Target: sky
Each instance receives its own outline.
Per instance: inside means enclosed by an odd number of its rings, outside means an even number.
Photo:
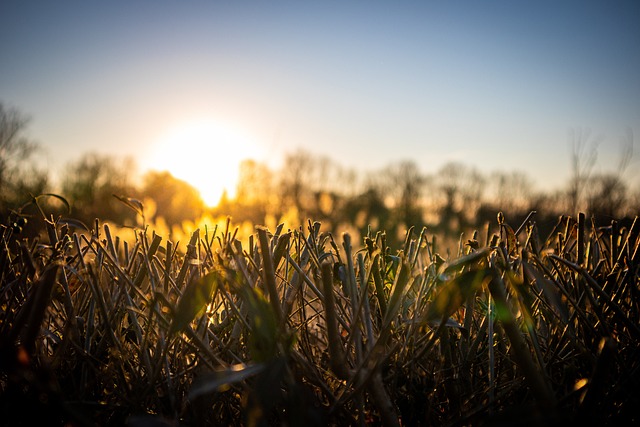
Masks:
[[[41,158],[54,173],[87,152],[134,157],[141,171],[161,167],[185,176],[197,169],[218,192],[223,184],[229,187],[239,159],[248,155],[276,166],[283,156],[300,148],[359,170],[374,170],[402,160],[414,160],[425,173],[434,173],[447,162],[458,161],[485,172],[521,170],[543,189],[555,189],[565,185],[571,173],[570,131],[588,128],[598,142],[598,170],[616,171],[627,129],[640,136],[640,1],[329,1],[112,1],[108,2],[4,0],[0,5],[0,101],[30,117],[27,135],[43,147]],[[640,166],[636,156],[625,173],[636,178]]]

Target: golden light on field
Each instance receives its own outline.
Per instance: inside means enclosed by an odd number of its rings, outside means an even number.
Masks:
[[[155,144],[150,157],[146,163],[147,168],[161,171],[165,170],[170,172],[174,177],[186,181],[197,189],[205,203],[210,206],[217,205],[224,191],[232,198],[235,193],[238,177],[239,165],[243,159],[260,159],[262,152],[260,145],[248,134],[238,129],[210,120],[201,120],[186,123],[170,128],[159,139]]]

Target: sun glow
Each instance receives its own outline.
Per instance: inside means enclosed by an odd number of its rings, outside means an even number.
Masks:
[[[189,183],[199,191],[204,202],[210,206],[216,206],[225,190],[230,198],[235,195],[240,162],[246,159],[260,159],[262,155],[259,144],[248,135],[240,131],[209,120],[188,123],[172,128],[157,140],[146,166],[150,169],[169,171],[172,175]]]

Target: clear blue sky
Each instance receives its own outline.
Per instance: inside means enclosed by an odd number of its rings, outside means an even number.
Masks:
[[[520,169],[542,187],[563,185],[569,175],[569,130],[584,127],[604,137],[598,148],[600,169],[615,169],[626,127],[640,135],[640,1],[427,1],[403,2],[361,1],[213,1],[191,2],[161,1],[92,2],[5,0],[0,5],[0,101],[32,116],[28,134],[44,146],[49,164],[53,169],[89,150],[136,157],[143,166],[157,140],[178,124],[196,118],[209,118],[247,132],[268,152],[277,157],[298,147],[334,158],[344,165],[371,170],[405,158],[415,160],[428,174],[452,159],[476,166],[483,171]]]

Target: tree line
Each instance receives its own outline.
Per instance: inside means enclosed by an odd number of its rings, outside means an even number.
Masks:
[[[196,189],[165,171],[150,171],[138,180],[134,160],[89,152],[66,165],[55,187],[48,171],[35,167],[39,147],[23,135],[29,121],[15,109],[5,108],[0,102],[0,214],[4,224],[10,224],[17,209],[38,194],[57,193],[69,202],[71,211],[68,215],[89,225],[97,218],[128,226],[139,225],[139,219],[122,199],[145,201],[145,221],[153,222],[161,217],[170,226],[197,219],[203,215],[231,216],[235,222],[266,223],[269,218],[279,221],[286,217],[291,226],[304,225],[308,217],[322,222],[331,230],[347,224],[365,235],[369,228],[386,231],[391,239],[401,236],[408,227],[429,227],[433,232],[456,238],[461,232],[479,228],[495,219],[497,211],[502,211],[514,224],[536,210],[538,223],[553,223],[560,214],[573,215],[582,210],[604,225],[615,218],[634,217],[640,210],[640,190],[630,187],[624,175],[633,148],[633,135],[629,132],[619,168],[611,173],[594,173],[598,150],[587,131],[574,132],[571,141],[571,178],[564,188],[550,192],[537,191],[530,177],[517,170],[484,174],[472,166],[454,162],[446,164],[433,174],[425,174],[415,161],[399,161],[378,170],[364,172],[346,168],[330,158],[300,150],[286,155],[278,171],[256,160],[246,160],[240,165],[238,183],[233,199],[224,194],[217,207],[206,207]]]

